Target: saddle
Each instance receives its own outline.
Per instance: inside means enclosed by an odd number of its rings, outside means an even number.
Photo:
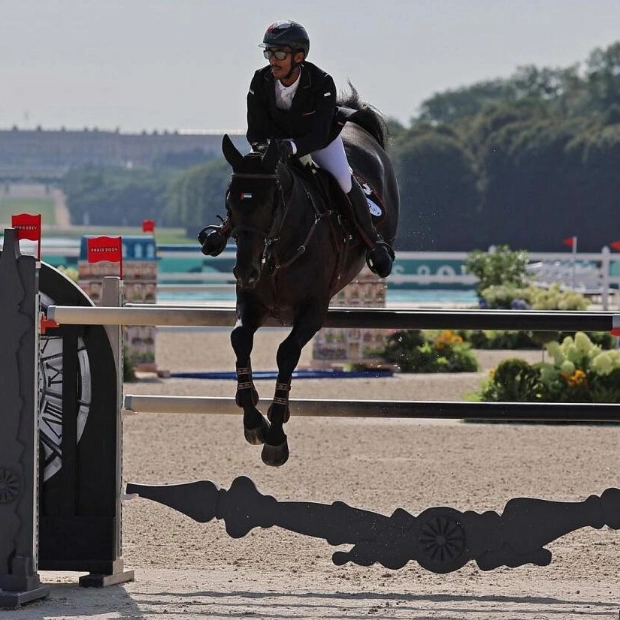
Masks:
[[[330,172],[316,164],[310,155],[306,155],[300,158],[291,158],[289,161],[292,169],[308,183],[315,187],[325,205],[331,205],[335,207],[339,215],[343,216],[344,220],[349,223],[353,231],[357,230],[355,223],[351,221],[351,212],[348,206],[348,199],[335,178]],[[360,174],[353,171],[353,175],[366,195],[373,224],[377,227],[384,221],[387,215],[387,209],[383,199]]]

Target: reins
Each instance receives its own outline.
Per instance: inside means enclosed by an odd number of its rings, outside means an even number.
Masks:
[[[265,242],[265,247],[263,253],[263,265],[269,265],[270,274],[274,277],[278,270],[288,267],[296,261],[306,250],[319,222],[324,218],[332,215],[332,210],[321,212],[318,208],[308,189],[304,186],[306,196],[314,212],[314,220],[303,241],[287,260],[281,260],[276,252],[276,245],[280,240],[280,233],[288,216],[291,200],[286,200],[283,187],[277,174],[263,173],[242,173],[232,172],[232,179],[237,178],[261,180],[275,180],[276,187],[280,201],[273,206],[273,217],[268,231],[264,231],[256,227],[242,224],[234,227],[231,233],[234,237],[237,232],[248,232],[261,237]],[[279,202],[284,207],[281,219],[276,217],[278,210]],[[293,175],[292,189],[297,181]]]

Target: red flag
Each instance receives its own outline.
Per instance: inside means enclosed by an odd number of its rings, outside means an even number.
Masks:
[[[118,262],[120,267],[120,279],[123,279],[122,241],[122,237],[117,237],[102,236],[87,239],[87,260],[90,264],[102,261]]]
[[[575,244],[575,237],[568,237],[563,240],[563,244],[571,248],[573,248]]]
[[[144,219],[142,225],[142,231],[145,233],[149,232],[154,233],[155,225],[155,224],[154,220],[150,219]]]
[[[620,252],[620,240],[617,240],[610,243],[610,247],[616,250],[619,250]]]
[[[32,215],[25,213],[12,215],[11,226],[17,230],[18,239],[24,239],[37,241],[38,245],[37,256],[37,260],[40,260],[41,250],[41,214]]]

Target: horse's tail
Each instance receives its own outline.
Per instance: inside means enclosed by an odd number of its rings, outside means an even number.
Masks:
[[[388,137],[388,127],[381,113],[375,108],[360,99],[358,92],[349,80],[348,84],[351,92],[348,94],[341,94],[337,101],[337,105],[356,110],[349,120],[360,126],[375,138],[382,148],[385,148]]]

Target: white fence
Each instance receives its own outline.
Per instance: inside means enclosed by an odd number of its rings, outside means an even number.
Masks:
[[[528,252],[530,262],[528,268],[538,286],[550,286],[557,283],[566,289],[571,289],[596,298],[604,310],[608,310],[612,305],[620,307],[620,253],[614,253],[606,246],[599,253],[541,252]],[[397,252],[393,273],[388,280],[388,285],[440,286],[445,288],[466,286],[473,287],[477,280],[473,275],[465,273],[464,262],[469,254],[465,252]],[[163,292],[230,291],[235,284],[231,269],[223,269],[221,263],[230,260],[235,256],[230,249],[216,258],[202,257],[197,245],[183,250],[158,248],[158,259],[160,263],[169,259],[198,259],[203,261],[204,269],[197,272],[170,272],[160,269],[158,276],[158,289]],[[77,257],[80,249],[76,246],[49,245],[43,239],[43,260],[47,256]],[[612,302],[614,295],[619,297],[617,303]]]
[[[620,295],[620,254],[612,253],[608,247],[603,247],[600,253],[578,253],[556,252],[552,253],[536,252],[528,253],[530,261],[527,268],[537,286],[548,287],[558,283],[562,288],[574,290],[589,296],[600,297],[600,303],[604,310],[609,310],[613,294]],[[468,252],[397,252],[393,271],[388,280],[388,284],[402,285],[411,284],[418,286],[430,285],[448,287],[453,286],[474,286],[477,281],[476,277],[465,272],[464,265]],[[233,273],[213,271],[197,273],[160,273],[158,287],[160,291],[222,290],[234,285]],[[168,252],[164,250],[158,252],[159,258],[185,257],[189,258],[196,255],[194,251],[180,252]],[[231,254],[224,254],[219,257],[206,259],[216,265],[217,261],[229,259]],[[414,261],[416,265],[414,273],[407,263]]]

